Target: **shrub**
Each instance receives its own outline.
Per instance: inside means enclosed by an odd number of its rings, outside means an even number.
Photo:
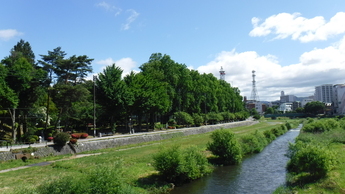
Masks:
[[[169,126],[174,127],[175,127],[177,123],[176,123],[175,119],[169,119],[168,124]]]
[[[71,145],[72,144],[76,144],[77,143],[77,139],[73,138],[71,139],[70,140]]]
[[[164,128],[164,125],[159,122],[155,122],[157,123],[154,123],[154,129],[156,129],[160,130]]]
[[[203,154],[198,151],[196,147],[190,147],[186,149],[182,149],[178,146],[175,146],[168,148],[161,151],[153,157],[154,161],[153,165],[162,177],[167,181],[177,183],[181,183],[196,179],[201,177],[211,172],[211,168],[206,158]]]
[[[260,145],[262,148],[263,150],[268,144],[268,142],[266,138],[263,133],[257,130],[256,130],[254,134],[254,135],[258,140],[260,144]],[[261,149],[260,152],[262,151]]]
[[[280,128],[283,133],[283,134],[287,132],[288,130],[287,126],[285,124],[281,124],[283,125],[280,125]]]
[[[224,121],[229,122],[232,118],[232,117],[231,113],[227,112],[222,112],[221,114],[223,118]]]
[[[221,130],[216,130],[211,134],[211,138],[213,141],[208,143],[207,145],[207,149],[209,150],[216,156],[225,164],[237,164],[241,162],[242,158],[241,146],[235,138],[233,133],[231,131],[227,131],[223,129],[219,129]]]
[[[263,133],[268,142],[271,142],[276,139],[276,137],[274,133],[273,134],[272,130],[265,130],[267,131],[263,131],[265,132]]]
[[[292,129],[292,124],[290,122],[286,122],[285,125],[287,129],[288,130]]]
[[[303,126],[302,129],[303,132],[316,133],[320,133],[324,132],[328,130],[323,122],[319,121],[315,121],[315,122],[308,123]]]
[[[214,124],[215,124],[219,121],[222,121],[223,120],[223,116],[219,113],[211,112],[207,114],[209,119],[209,123]]]
[[[80,135],[81,136],[79,137],[84,139],[88,137],[88,134],[87,133],[83,133]]]
[[[64,146],[70,139],[70,134],[64,132],[60,132],[62,133],[59,133],[55,136],[53,140],[55,145],[62,146]]]
[[[241,137],[241,141],[242,153],[245,154],[257,153],[261,151],[262,149],[258,140],[254,135],[250,134],[249,134]]]
[[[71,134],[71,137],[75,139],[79,139],[80,138],[80,134],[76,133],[72,133],[74,134]]]
[[[272,128],[271,131],[276,137],[277,137],[283,134],[283,132],[280,127],[274,127],[276,128]]]
[[[193,112],[192,118],[193,116],[194,124],[197,126],[201,126],[204,121],[203,117],[201,115],[194,113]]]
[[[328,131],[339,128],[340,126],[340,124],[334,119],[326,119],[325,122],[325,126],[327,131]]]
[[[102,165],[98,165],[94,168],[91,169],[87,174],[87,181],[89,185],[88,193],[92,194],[97,193],[115,193],[134,194],[138,193],[134,188],[127,183],[125,178],[126,176],[126,172],[123,166],[122,161],[116,161],[114,164],[109,166],[108,164]]]
[[[291,173],[295,174],[306,173],[313,177],[322,178],[333,168],[336,161],[335,158],[335,153],[328,149],[323,145],[319,143],[315,142],[304,143],[299,141],[295,144],[290,144],[288,156],[290,160],[287,165],[287,170]]]
[[[181,111],[179,112],[175,112],[174,115],[177,122],[177,124],[182,125],[191,125],[195,122],[193,122],[193,118],[187,113],[185,112],[181,112]]]
[[[259,120],[261,118],[260,114],[257,113],[253,115],[253,118],[257,120]]]

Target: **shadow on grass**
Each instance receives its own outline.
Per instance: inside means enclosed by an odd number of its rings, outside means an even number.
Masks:
[[[309,173],[300,173],[302,174],[294,175],[288,175],[286,185],[289,187],[296,187],[303,188],[308,184],[316,183],[325,179],[325,175],[313,175]]]
[[[173,183],[169,183],[165,181],[164,182],[164,177],[158,175],[158,174],[154,174],[146,177],[140,178],[139,178],[136,183],[138,187],[144,188],[146,190],[150,192],[148,193],[165,194],[169,194],[172,189],[174,189],[175,185]]]

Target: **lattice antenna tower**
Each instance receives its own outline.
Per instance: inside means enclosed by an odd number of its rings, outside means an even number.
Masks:
[[[220,75],[220,80],[225,80],[225,71],[224,71],[222,66],[221,65],[221,70],[219,71]]]
[[[256,77],[255,72],[255,70],[253,70],[252,73],[252,80],[253,78],[252,83],[252,89],[251,96],[251,100],[256,101],[260,101],[259,98],[258,92],[257,91],[256,86],[255,75]]]

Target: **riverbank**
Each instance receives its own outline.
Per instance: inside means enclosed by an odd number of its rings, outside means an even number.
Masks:
[[[292,147],[294,151],[290,153],[290,157],[295,159],[287,165],[288,169],[287,181],[285,185],[278,188],[274,193],[279,194],[302,193],[345,193],[345,157],[344,153],[345,145],[345,119],[309,119],[305,124],[296,140],[297,146]],[[294,164],[298,166],[298,168],[293,168]]]
[[[294,142],[295,137],[298,136],[301,125],[297,128],[292,129],[280,136],[266,147],[264,148],[262,152],[245,157],[242,163],[237,165],[225,166],[217,166],[214,171],[210,175],[181,186],[174,189],[170,194],[182,194],[180,193],[197,194],[229,193],[233,194],[254,193],[272,193],[276,188],[285,183],[286,171],[285,169],[288,159],[286,155],[288,148],[290,142]]]
[[[59,161],[48,166],[38,167],[34,167],[17,171],[9,172],[0,174],[0,192],[8,192],[19,193],[49,182],[62,178],[67,179],[71,177],[81,177],[84,173],[89,171],[100,165],[112,166],[115,161],[121,161],[125,169],[125,182],[134,187],[137,193],[159,193],[163,191],[167,191],[169,186],[165,183],[157,181],[157,172],[152,165],[152,156],[162,148],[174,145],[179,145],[182,147],[187,147],[193,145],[197,147],[201,150],[206,150],[206,145],[210,140],[209,133],[195,135],[185,136],[159,141],[148,142],[130,145],[87,152],[85,153],[94,153],[98,152],[102,154],[95,156],[91,156],[83,158],[78,158],[73,160]],[[270,122],[259,122],[261,123],[251,126],[244,126],[231,129],[232,131],[240,136],[251,133],[257,130],[262,131],[276,127]],[[276,121],[277,125],[281,124],[282,121]]]

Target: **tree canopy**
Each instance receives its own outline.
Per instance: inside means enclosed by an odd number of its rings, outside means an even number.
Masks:
[[[195,122],[198,126],[203,122],[208,122],[208,116],[213,122],[223,119],[229,121],[239,119],[243,119],[248,115],[244,111],[244,107],[239,89],[222,80],[218,80],[213,74],[202,74],[195,70],[188,69],[186,65],[173,61],[169,55],[158,53],[154,53],[149,57],[148,61],[140,66],[140,72],[132,72],[127,75],[123,75],[123,70],[115,64],[108,66],[92,80],[85,80],[92,71],[91,63],[93,59],[85,55],[69,55],[59,47],[40,55],[40,59],[36,63],[35,55],[28,42],[21,40],[10,50],[10,55],[1,60],[0,67],[0,104],[2,119],[0,123],[9,123],[5,125],[0,125],[0,138],[4,138],[7,133],[11,132],[14,139],[25,141],[25,138],[31,135],[43,135],[47,137],[52,135],[56,129],[61,127],[65,130],[85,130],[86,123],[91,123],[93,119],[97,119],[97,127],[115,129],[117,125],[127,126],[127,122],[136,122],[140,130],[144,121],[147,128],[154,128],[156,122],[166,123],[178,115],[188,118],[188,125]]]
[[[309,102],[305,105],[304,109],[306,113],[315,114],[313,115],[319,114],[323,114],[325,109],[325,104],[321,102],[317,101],[312,101],[314,102]]]

